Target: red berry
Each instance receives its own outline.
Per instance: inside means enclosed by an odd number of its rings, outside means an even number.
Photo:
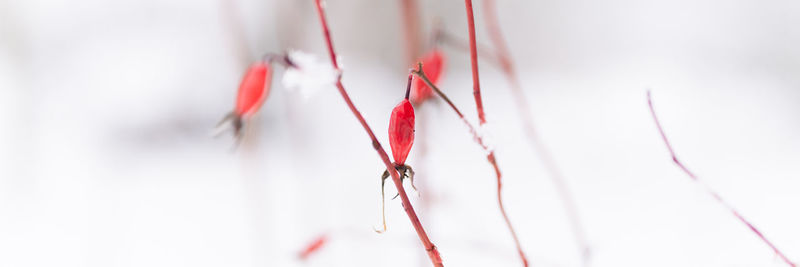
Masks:
[[[248,117],[254,114],[261,106],[269,93],[271,80],[271,74],[272,70],[267,62],[260,61],[251,65],[247,71],[240,84],[234,112],[240,117]]]
[[[441,76],[444,65],[444,54],[437,49],[435,49],[420,59],[423,64],[424,71],[425,73],[432,83],[436,84]],[[412,85],[411,98],[414,103],[421,103],[431,97],[433,93],[431,88],[421,79],[416,79]],[[416,69],[416,65],[411,67]]]
[[[319,236],[315,239],[306,247],[300,252],[299,257],[300,259],[304,260],[308,258],[311,254],[317,251],[326,243],[328,238],[327,235],[323,235]]]
[[[389,129],[389,140],[394,160],[396,165],[404,165],[405,161],[414,142],[415,120],[414,109],[408,99],[403,99],[393,110],[390,118]]]

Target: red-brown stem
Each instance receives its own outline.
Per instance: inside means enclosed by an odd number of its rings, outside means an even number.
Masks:
[[[417,76],[424,81],[427,85],[449,105],[462,121],[468,128],[474,139],[485,151],[489,152],[489,147],[485,145],[481,136],[477,132],[474,126],[466,119],[461,111],[455,105],[438,87],[434,85],[426,75],[423,69],[422,63],[418,63],[418,67],[416,70],[412,70],[412,73]]]
[[[455,105],[439,88],[435,86],[425,74],[422,67],[422,63],[418,63],[418,69],[412,72],[425,82],[440,97],[446,102],[459,117],[468,128],[469,131],[472,135],[474,140],[482,149],[488,153],[487,159],[494,169],[497,181],[497,199],[501,213],[514,241],[524,266],[528,266],[527,258],[524,253],[515,230],[514,229],[504,207],[501,190],[502,188],[502,175],[497,162],[494,150],[485,144],[482,137],[478,134],[473,125],[469,122]]]
[[[423,114],[425,108],[419,103],[415,106],[416,122],[417,128],[424,128],[422,131],[415,131],[415,139],[414,145],[416,150],[415,157],[417,160],[414,167],[416,173],[415,176],[417,192],[419,199],[417,202],[417,211],[421,217],[425,217],[428,225],[433,225],[432,221],[434,217],[428,215],[435,201],[435,194],[430,191],[431,185],[424,175],[428,173],[428,150],[430,142],[430,135],[428,131],[424,129],[428,129],[431,124],[430,117]],[[428,261],[426,256],[422,256],[419,260],[420,266],[426,266]],[[428,229],[433,231],[436,229]]]
[[[476,105],[480,126],[486,123],[482,100],[481,96],[478,66],[478,59],[476,43],[476,38],[474,22],[473,7],[471,0],[465,0],[465,4],[467,16],[470,47],[470,54],[473,83],[473,93]]]
[[[431,261],[434,266],[443,266],[442,260],[436,247],[430,240],[414,210],[408,197],[402,185],[402,181],[390,159],[366,121],[353,103],[341,82],[341,76],[336,80],[336,85],[339,92],[349,108],[367,133],[371,139],[372,145],[385,165],[386,169],[390,174],[400,196],[404,209],[410,220]],[[319,17],[333,67],[338,71],[339,68],[330,33],[321,0],[315,0],[315,4]]]
[[[417,2],[416,0],[400,0],[401,4],[402,17],[403,19],[404,35],[406,42],[407,56],[408,64],[412,64],[419,55],[419,24]]]
[[[789,266],[796,267],[796,264],[791,261],[751,223],[743,217],[740,213],[724,200],[714,191],[685,166],[677,157],[656,115],[652,102],[650,90],[647,90],[647,100],[651,115],[658,129],[660,135],[671,156],[673,162],[690,178],[701,185],[707,193],[713,197],[718,202],[729,210],[740,222],[744,224],[767,245]]]
[[[530,106],[524,94],[522,87],[515,70],[511,56],[501,32],[494,4],[494,0],[483,0],[487,26],[490,38],[496,51],[496,58],[502,71],[509,82],[515,103],[515,106],[520,117],[525,133],[534,149],[537,153],[557,190],[568,216],[573,233],[575,236],[576,242],[579,246],[584,266],[588,266],[588,262],[590,258],[590,249],[578,211],[573,197],[560,170],[557,166],[553,157],[539,136],[534,125],[530,110]]]
[[[495,154],[493,150],[491,150],[487,157],[488,160],[492,165],[495,171],[497,180],[497,199],[500,210],[507,226],[517,247],[518,253],[525,267],[529,266],[527,258],[523,251],[519,240],[515,230],[511,223],[509,218],[504,207],[504,203],[502,197],[502,175],[498,166],[496,159]]]
[[[465,0],[465,5],[467,16],[470,47],[470,54],[473,82],[473,94],[475,99],[477,112],[479,120],[481,126],[485,124],[486,122],[481,95],[479,77],[477,47],[472,0]],[[497,166],[493,151],[488,156],[489,161],[493,163],[497,176],[497,185],[498,201],[501,212],[511,233],[524,266],[528,266],[528,262],[518,239],[515,231],[508,218],[504,209],[501,192],[502,184],[500,172]]]
[[[411,87],[412,84],[413,74],[409,73],[408,77],[407,88],[405,94],[405,100],[409,100]]]

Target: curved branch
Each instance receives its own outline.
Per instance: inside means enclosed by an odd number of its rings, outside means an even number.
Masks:
[[[647,91],[647,100],[651,115],[658,129],[660,135],[671,156],[673,162],[690,178],[701,185],[708,194],[712,196],[715,200],[730,211],[740,222],[744,224],[767,245],[789,266],[796,267],[796,264],[790,260],[751,223],[747,220],[735,209],[728,203],[717,193],[701,180],[682,163],[677,157],[656,115],[652,102],[650,91]]]

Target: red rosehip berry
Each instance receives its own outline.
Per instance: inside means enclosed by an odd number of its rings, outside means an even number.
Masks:
[[[269,93],[271,85],[272,70],[268,61],[258,61],[250,66],[244,76],[239,86],[234,110],[224,117],[221,122],[217,125],[218,131],[224,130],[223,126],[230,121],[234,134],[238,139],[241,135],[241,131],[245,120],[249,118],[259,110]]]
[[[242,80],[239,88],[234,112],[240,117],[245,118],[253,115],[261,106],[268,95],[270,90],[271,74],[272,71],[269,64],[263,61],[261,61],[251,65]]]
[[[436,48],[418,60],[423,63],[425,69],[425,73],[433,84],[436,84],[440,78],[443,71],[445,60],[444,54]],[[419,104],[432,97],[433,95],[432,89],[421,79],[416,79],[412,85],[411,96],[412,102]]]
[[[402,179],[410,178],[412,188],[416,190],[414,183],[414,172],[412,168],[405,163],[414,141],[415,123],[415,118],[414,109],[409,101],[409,97],[411,90],[413,75],[409,74],[405,97],[392,111],[390,118],[388,133],[389,133],[389,140],[394,160],[394,167]],[[374,230],[379,233],[386,231],[384,189],[385,181],[390,175],[389,171],[385,170],[381,178],[382,211],[383,223],[383,230]]]
[[[389,126],[389,139],[393,157],[396,165],[404,165],[405,161],[414,142],[415,120],[414,109],[408,99],[404,99],[392,110]]]

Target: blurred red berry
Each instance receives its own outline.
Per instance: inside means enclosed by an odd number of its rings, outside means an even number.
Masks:
[[[394,160],[396,165],[404,165],[405,161],[414,142],[415,118],[414,109],[408,99],[403,99],[393,110],[391,116],[389,126],[389,140]]]
[[[327,235],[322,234],[324,235],[321,235],[316,238],[310,243],[299,253],[299,257],[301,260],[305,260],[309,258],[309,256],[316,252],[317,251],[326,243],[328,239]]]
[[[245,120],[257,112],[265,100],[269,93],[271,81],[272,70],[268,61],[260,61],[253,64],[249,67],[240,84],[237,95],[236,104],[234,110],[225,116],[217,125],[217,135],[222,133],[228,122],[233,130],[235,138],[240,139]]]
[[[248,117],[254,114],[261,106],[269,93],[271,80],[271,74],[272,70],[267,62],[260,61],[251,65],[247,71],[240,84],[234,112],[240,117]]]
[[[423,67],[426,74],[432,83],[436,84],[441,76],[444,65],[445,58],[443,53],[437,49],[434,49],[419,60],[423,63]],[[417,79],[412,83],[411,97],[412,101],[417,104],[421,103],[429,98],[433,95],[432,89],[421,79]],[[416,65],[411,67],[413,68],[417,66]]]

